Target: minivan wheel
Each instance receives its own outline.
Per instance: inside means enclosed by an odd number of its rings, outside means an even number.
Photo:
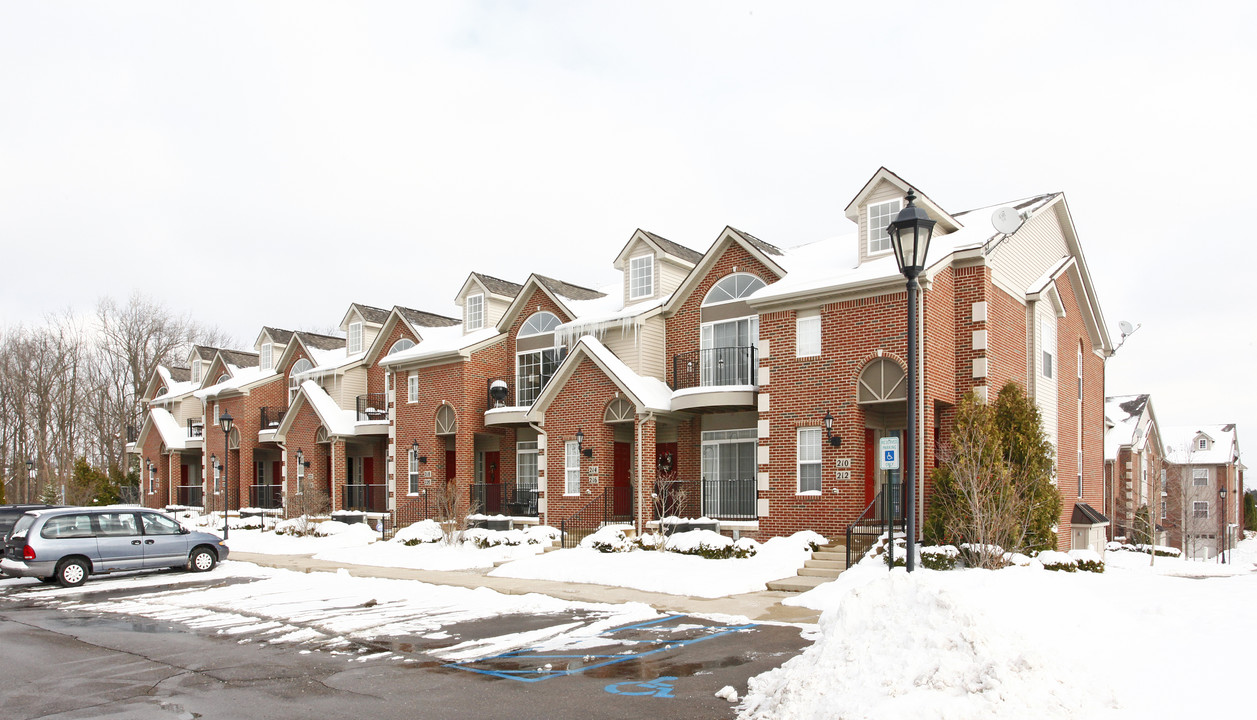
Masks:
[[[82,585],[85,581],[89,573],[87,565],[83,560],[77,559],[67,559],[58,564],[56,574],[56,581],[61,585],[65,587],[74,587]]]
[[[210,549],[202,547],[195,549],[192,553],[189,560],[189,569],[194,572],[205,572],[213,569],[217,563],[217,555]]]

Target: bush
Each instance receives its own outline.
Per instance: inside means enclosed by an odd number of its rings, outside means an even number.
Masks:
[[[960,553],[958,549],[951,545],[923,547],[920,552],[922,566],[928,569],[942,571],[955,569],[960,564]]]
[[[632,527],[625,525],[609,525],[601,528],[592,534],[584,538],[580,543],[580,547],[593,549],[603,553],[628,552],[636,548],[634,543],[630,542],[625,534],[624,529]]]
[[[392,541],[412,547],[425,543],[435,543],[444,539],[444,534],[439,524],[433,520],[427,519],[409,525],[398,530]]]
[[[1065,553],[1054,551],[1043,551],[1036,558],[1046,570],[1056,571],[1073,572],[1077,571],[1077,564],[1074,558]]]
[[[1103,573],[1105,568],[1102,558],[1095,552],[1089,549],[1077,549],[1070,551],[1069,555],[1075,562],[1079,570],[1096,573]]]
[[[988,544],[987,545],[964,543],[959,546],[959,554],[966,567],[996,569],[1006,567],[1010,561],[1009,554],[1005,552],[1003,548],[997,545]]]
[[[669,551],[685,555],[692,555],[710,559],[748,558],[755,555],[758,550],[758,543],[750,538],[742,538],[735,542],[730,538],[710,530],[693,530],[681,533],[674,533],[666,539],[664,548]]]

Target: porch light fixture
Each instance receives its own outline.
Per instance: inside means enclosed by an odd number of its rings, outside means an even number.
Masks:
[[[575,437],[578,444],[578,449],[581,455],[588,458],[593,458],[593,448],[585,449],[583,447],[583,441],[585,436],[582,429],[578,429]]]
[[[411,450],[413,454],[417,459],[420,464],[427,464],[427,457],[419,455],[419,447],[416,439],[412,443]]]
[[[233,425],[234,419],[229,412],[223,412],[219,418],[219,423],[224,435],[224,469],[223,473],[224,501],[223,537],[226,541],[229,532],[228,519],[230,500],[229,466],[230,456],[228,451],[229,445],[229,436]]]
[[[841,447],[841,437],[833,434],[833,425],[834,419],[831,413],[827,411],[823,419],[824,427],[827,439],[830,445],[836,448]]]
[[[217,461],[216,454],[211,454],[210,460],[210,464],[211,468],[216,469],[220,469]]]
[[[904,464],[906,520],[906,571],[913,572],[915,568],[916,500],[915,495],[916,477],[914,451],[916,428],[917,389],[916,384],[916,359],[917,327],[916,308],[919,286],[917,278],[925,266],[930,242],[936,221],[930,219],[924,210],[914,205],[916,195],[909,187],[904,207],[887,228],[899,269],[907,280],[907,353],[908,357],[907,430],[904,445]],[[893,548],[893,528],[891,534]]]

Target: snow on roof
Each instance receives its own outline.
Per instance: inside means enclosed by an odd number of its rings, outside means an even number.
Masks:
[[[186,450],[188,437],[186,430],[182,427],[170,412],[162,408],[151,408],[150,413],[150,418],[161,436],[163,441],[169,450]]]
[[[1185,465],[1219,465],[1232,463],[1238,450],[1234,424],[1219,425],[1171,426],[1161,428],[1163,443],[1166,449],[1167,459],[1174,464]],[[1210,448],[1205,450],[1198,449],[1197,439],[1203,434],[1210,440]]]
[[[606,292],[603,297],[587,300],[574,300],[567,303],[568,308],[574,313],[575,317],[573,321],[559,325],[556,329],[556,343],[571,347],[582,335],[592,335],[598,338],[604,337],[606,331],[614,327],[624,330],[633,325],[640,325],[640,318],[647,313],[663,306],[670,297],[664,297],[625,305],[621,285],[617,283],[601,289]]]
[[[1109,397],[1105,399],[1105,416],[1114,426],[1105,430],[1105,459],[1116,460],[1120,447],[1128,445],[1137,450],[1142,448],[1147,439],[1146,433],[1139,430],[1140,421],[1149,398],[1148,394]]]
[[[300,388],[330,435],[343,436],[353,435],[357,415],[355,410],[343,410],[318,384],[311,380],[302,381]]]
[[[667,384],[657,378],[641,376],[631,369],[603,344],[593,337],[587,335],[580,339],[578,346],[583,345],[590,354],[596,357],[605,368],[625,385],[628,390],[649,410],[667,411],[671,409],[672,390]]]
[[[393,365],[410,361],[425,359],[460,351],[500,335],[496,328],[491,326],[463,335],[462,324],[450,326],[425,329],[421,342],[409,349],[389,355],[379,361],[381,365]]]
[[[210,397],[215,397],[224,391],[238,389],[268,377],[279,375],[274,369],[262,369],[258,367],[236,368],[232,365],[233,373],[230,378],[222,382],[209,386],[194,393],[195,397],[203,400]]]
[[[194,391],[199,387],[199,383],[190,381],[175,381],[169,368],[159,365],[158,370],[167,388],[167,392],[152,398],[153,403],[166,403],[176,399],[181,399]]]

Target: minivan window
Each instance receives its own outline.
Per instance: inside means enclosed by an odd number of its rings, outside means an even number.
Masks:
[[[52,517],[46,520],[40,533],[41,537],[48,539],[65,538],[89,538],[94,537],[90,514],[72,514]]]
[[[176,522],[164,516],[153,513],[142,513],[144,529],[145,535],[176,535],[181,533],[181,526]]]
[[[139,527],[134,513],[128,512],[114,512],[112,513],[101,513],[97,515],[98,531],[98,537],[112,537],[140,535]]]
[[[25,537],[30,527],[36,519],[35,516],[27,514],[19,517],[13,527],[11,533],[11,537]]]

